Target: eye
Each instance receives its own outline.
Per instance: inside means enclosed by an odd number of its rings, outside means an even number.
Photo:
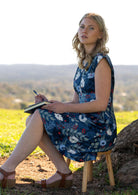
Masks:
[[[89,27],[90,30],[94,30],[94,27],[90,26],[92,27]]]
[[[85,28],[84,25],[80,25],[80,28],[83,29]]]

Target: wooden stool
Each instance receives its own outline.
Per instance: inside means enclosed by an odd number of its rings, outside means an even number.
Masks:
[[[87,190],[87,183],[88,181],[92,181],[92,173],[93,165],[92,161],[86,161],[85,163],[84,161],[83,173],[82,188],[82,192],[86,192]],[[104,152],[99,152],[98,151],[97,156],[105,155],[106,159],[107,166],[108,170],[110,185],[113,186],[115,185],[114,176],[112,167],[111,156],[110,157],[111,150]],[[70,159],[67,159],[67,165],[69,166],[71,161]]]

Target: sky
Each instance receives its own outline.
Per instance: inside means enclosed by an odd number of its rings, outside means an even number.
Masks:
[[[77,59],[75,51],[72,48],[72,40],[78,29],[79,22],[83,15],[90,12],[99,14],[104,18],[107,29],[108,29],[109,39],[107,46],[110,50],[109,55],[114,65],[138,65],[138,13],[137,9],[138,5],[138,0],[0,0],[0,64],[4,65],[21,64],[31,64],[54,65],[77,64]]]

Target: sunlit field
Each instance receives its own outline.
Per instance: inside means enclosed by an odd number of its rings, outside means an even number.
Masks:
[[[17,143],[21,135],[25,128],[25,121],[28,115],[29,114],[25,114],[23,110],[12,110],[0,109],[0,156],[9,156]],[[119,112],[115,113],[117,121],[117,132],[119,133],[122,129],[133,121],[137,119],[138,119],[138,111],[134,111],[136,112]],[[37,153],[42,154],[42,151],[38,148],[32,153]]]

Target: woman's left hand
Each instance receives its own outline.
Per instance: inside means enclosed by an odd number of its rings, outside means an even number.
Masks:
[[[48,101],[48,100],[44,95],[40,94],[39,94],[35,96],[35,103],[39,103],[43,101]]]
[[[45,109],[58,113],[62,113],[66,112],[66,104],[64,103],[52,100],[48,102],[51,102],[52,103],[45,105],[40,109]]]

